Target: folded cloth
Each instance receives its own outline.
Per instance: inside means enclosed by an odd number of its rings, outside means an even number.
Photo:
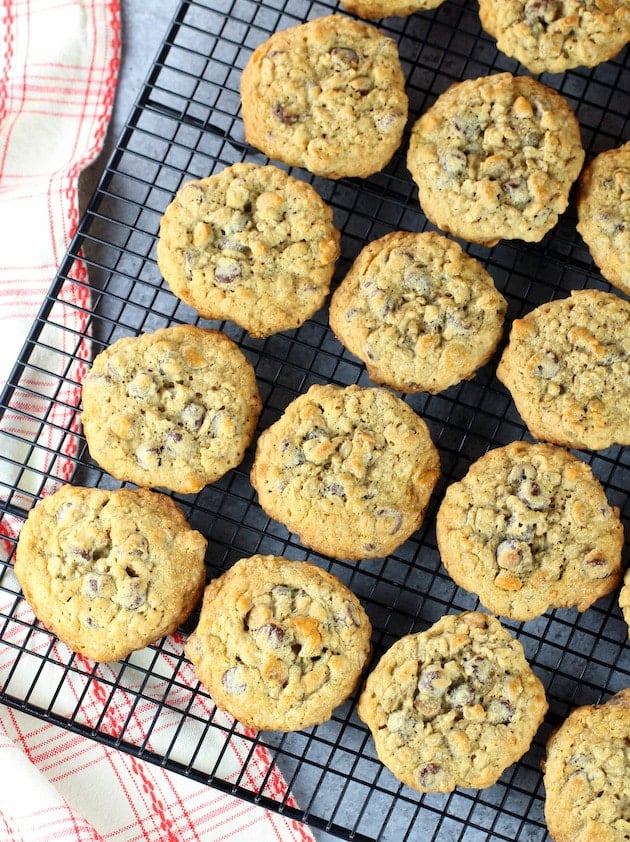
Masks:
[[[118,0],[0,0],[0,329],[2,337],[0,388],[5,384],[78,224],[78,175],[101,151],[112,107],[119,65],[120,15]],[[313,840],[303,825],[149,763],[134,756],[17,710],[0,707],[0,838],[13,842],[171,840]],[[221,727],[206,726],[202,745],[210,764],[219,757],[221,778],[293,805],[285,782],[263,747],[254,745],[247,731],[231,733],[235,724],[215,712],[207,696],[197,693],[191,666],[182,660],[183,639],[172,635],[168,650],[136,653],[138,667],[147,657],[153,679],[127,665],[93,665],[34,630],[35,622],[9,567],[0,580],[0,686],[15,699],[24,699],[114,739],[121,737],[161,757],[169,749],[189,758],[201,736],[192,728],[189,733],[177,708],[177,693],[186,711],[197,710],[197,723],[212,716]],[[76,341],[85,333],[90,298],[86,266],[76,261],[71,277],[41,334],[37,354],[31,354],[0,426],[0,496],[28,509],[33,500],[72,477],[81,378],[88,363],[89,340]],[[1,546],[7,558],[22,521],[6,514],[0,522],[0,533],[12,539]]]

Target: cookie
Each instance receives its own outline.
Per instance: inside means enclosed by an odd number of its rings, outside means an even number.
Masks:
[[[425,11],[436,8],[441,5],[444,0],[341,0],[342,7],[353,14],[366,19],[378,19],[391,16],[405,17],[417,12]]]
[[[588,289],[573,291],[569,297],[541,305],[513,323],[508,343],[497,366],[497,377],[509,390],[520,414],[533,437],[572,448],[599,450],[614,444],[630,445],[630,412],[628,408],[630,391],[630,303],[611,293]]]
[[[523,756],[528,749],[546,713],[547,705],[544,688],[525,659],[522,646],[495,618],[478,612],[467,612],[460,615],[447,615],[423,632],[408,635],[397,641],[383,656],[368,677],[358,705],[358,714],[370,729],[379,759],[400,781],[421,792],[449,792],[458,787],[482,789],[494,784],[506,768]]]
[[[116,661],[176,630],[187,618],[201,597],[205,582],[204,558],[207,542],[203,535],[189,526],[181,510],[169,496],[144,489],[107,490],[66,485],[42,500],[31,510],[21,530],[16,551],[15,573],[28,603],[39,620],[73,650],[96,661]]]
[[[235,343],[222,333],[189,325],[179,325],[132,337],[122,338],[96,356],[83,384],[82,399],[82,425],[91,455],[102,468],[118,479],[132,482],[143,487],[158,486],[182,493],[194,493],[218,479],[241,462],[254,433],[262,406],[253,367]]]
[[[198,626],[188,640],[185,652],[194,665],[196,674],[219,708],[228,712],[243,724],[261,730],[294,731],[329,720],[335,708],[346,700],[354,690],[371,652],[371,623],[357,597],[336,577],[313,564],[274,556],[256,555],[239,561],[206,588]]]
[[[629,638],[630,636],[630,573],[626,571],[624,578],[622,587],[619,594],[619,604],[625,621],[629,628]]]
[[[548,740],[546,760],[544,764],[545,817],[550,835],[554,842],[626,842],[630,837],[630,780],[628,776],[630,765],[630,689],[623,689],[603,704],[582,706],[575,709]]]
[[[458,585],[478,595],[481,602],[492,613],[523,621],[542,615],[550,608],[574,607],[583,612],[599,598],[615,590],[622,576],[621,558],[624,536],[618,508],[609,505],[604,490],[588,465],[569,452],[554,445],[519,441],[490,451],[473,464],[464,478],[448,487],[438,512],[436,522],[437,541],[442,560],[449,574]]]
[[[582,236],[590,251],[592,257],[604,278],[630,296],[630,141],[620,147],[600,153],[587,165],[580,176],[576,204],[578,219],[577,230]]]
[[[486,32],[496,39],[498,49],[521,63],[533,73],[560,73],[579,66],[593,67],[615,56],[630,39],[630,6],[626,0],[536,0],[479,0],[479,12],[481,23]]]
[[[403,543],[422,523],[430,497],[440,473],[439,455],[431,439],[426,423],[401,399],[383,388],[340,387],[332,385],[312,385],[308,391],[291,402],[279,420],[266,429],[258,439],[251,478],[263,511],[299,535],[303,545],[334,558],[355,560],[386,556]]]
[[[333,212],[312,186],[273,166],[238,163],[204,179],[189,181],[182,186],[162,216],[157,251],[158,265],[172,292],[207,319],[229,319],[257,338],[299,327],[321,307],[327,298],[339,251],[340,235],[333,222]]]
[[[424,391],[436,393],[473,376],[476,371],[490,359],[501,337],[507,302],[497,290],[491,277],[477,260],[467,255],[457,243],[433,232],[419,233],[393,232],[369,244],[362,250],[341,284],[332,296],[330,307],[330,326],[344,346],[363,361],[373,382],[387,385],[406,393]]]
[[[413,126],[406,163],[417,186],[420,204],[427,218],[444,231],[472,242],[493,246],[502,239],[518,239],[530,242],[540,241],[555,225],[568,204],[570,188],[580,172],[584,158],[578,121],[568,102],[556,91],[529,77],[501,73],[455,83],[446,90]]]
[[[327,178],[366,177],[381,170],[387,165],[400,144],[408,113],[408,100],[396,42],[373,26],[342,15],[328,15],[275,33],[255,50],[243,70],[240,87],[246,141],[271,158]]]

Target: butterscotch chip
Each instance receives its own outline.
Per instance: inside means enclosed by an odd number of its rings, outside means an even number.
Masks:
[[[384,169],[400,144],[408,113],[408,100],[396,42],[373,26],[342,15],[330,15],[275,33],[256,49],[244,68],[241,79],[242,117],[247,141],[273,159],[304,168],[317,175],[333,179],[348,176],[365,177]]]
[[[580,706],[574,710],[548,740],[546,760],[544,764],[545,814],[548,830],[554,842],[625,842],[630,836],[630,781],[628,774],[630,759],[630,689],[625,688],[610,698],[605,704]]]
[[[103,468],[115,477],[144,487],[157,486],[184,493],[193,493],[218,479],[241,462],[252,438],[262,406],[253,367],[236,344],[223,333],[187,325],[179,325],[134,337],[122,338],[96,356],[83,384],[82,424],[91,455]]]
[[[333,212],[312,186],[273,166],[238,163],[204,179],[191,181],[183,185],[167,208],[161,220],[157,252],[158,265],[172,292],[208,319],[229,319],[259,338],[300,326],[322,306],[328,294],[339,250],[340,235],[333,222]]]
[[[583,612],[598,599],[616,589],[622,574],[621,557],[624,535],[618,508],[609,505],[604,490],[588,465],[569,452],[554,445],[519,441],[490,451],[476,461],[462,480],[449,485],[438,512],[436,526],[438,545],[443,563],[456,583],[479,596],[481,603],[492,613],[523,621],[542,615],[549,608],[574,607]]]
[[[360,17],[367,19],[378,19],[391,16],[405,17],[417,12],[420,12],[436,8],[442,4],[443,0],[341,0],[341,5],[348,11]]]
[[[604,278],[624,292],[630,295],[630,142],[619,147],[600,153],[587,165],[580,176],[576,206],[578,217],[577,229],[582,236]]]
[[[519,412],[532,435],[536,438],[573,448],[602,449],[614,444],[630,445],[630,416],[628,400],[630,393],[630,303],[613,294],[594,290],[573,291],[569,297],[543,304],[513,323],[508,343],[497,367],[497,377],[510,391]]]
[[[207,542],[203,535],[189,526],[182,512],[170,497],[144,489],[121,489],[112,491],[67,485],[39,502],[30,512],[21,530],[16,553],[15,572],[26,599],[38,619],[73,650],[97,661],[118,660],[172,632],[185,621],[202,595],[205,579],[204,559]]]
[[[250,727],[282,731],[293,731],[323,722],[330,718],[334,709],[351,695],[370,655],[371,623],[357,597],[336,577],[313,564],[274,556],[256,555],[239,561],[206,587],[199,623],[186,645],[186,654],[194,664],[197,677],[206,686],[217,706]]]
[[[358,715],[370,728],[379,759],[403,783],[421,792],[450,792],[456,787],[483,788],[493,785],[505,769],[526,753],[547,711],[547,703],[543,686],[526,661],[521,644],[493,617],[477,612],[445,616],[426,631],[405,636],[388,650],[368,677],[358,705]]]
[[[477,260],[467,255],[458,244],[433,232],[419,233],[393,232],[367,245],[361,252],[330,301],[330,325],[339,340],[364,363],[373,382],[386,384],[402,392],[426,391],[436,393],[471,377],[493,354],[501,337],[507,302],[497,290],[491,277]]]
[[[457,83],[446,90],[413,126],[407,159],[408,167],[417,185],[420,203],[426,216],[442,230],[470,241],[491,246],[503,238],[537,242],[555,225],[568,204],[570,188],[580,172],[584,158],[578,121],[568,102],[555,90],[530,77],[501,73]]]
[[[626,0],[480,0],[479,7],[480,20],[484,29],[497,40],[498,49],[523,64],[533,73],[558,73],[580,66],[593,67],[615,56],[630,39],[630,6]]]
[[[261,506],[268,514],[298,534],[304,545],[335,558],[359,559],[385,556],[405,541],[422,523],[429,500],[440,473],[439,455],[431,440],[426,423],[401,399],[383,388],[338,387],[333,385],[314,385],[290,404],[279,420],[264,431],[258,440],[251,478]]]

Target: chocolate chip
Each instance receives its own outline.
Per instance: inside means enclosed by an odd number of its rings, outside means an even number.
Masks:
[[[272,112],[275,118],[284,125],[293,125],[298,122],[299,116],[285,109],[280,103],[276,103],[273,107]]]
[[[440,157],[439,162],[441,168],[450,175],[459,175],[467,170],[467,157],[465,153],[457,149],[446,150]]]
[[[502,183],[501,187],[506,198],[510,204],[517,208],[523,208],[530,202],[530,195],[526,180],[511,180]]]
[[[424,765],[418,771],[418,782],[421,787],[427,789],[435,785],[435,778],[441,771],[441,766],[432,762]]]
[[[331,56],[336,62],[357,69],[359,62],[359,56],[354,49],[347,47],[335,47],[330,52]]]
[[[274,649],[278,648],[282,645],[285,635],[283,629],[278,625],[271,623],[266,623],[255,630],[254,634],[258,643]]]
[[[499,700],[493,700],[490,704],[487,712],[489,721],[495,724],[507,724],[511,722],[513,718],[515,710],[513,704],[507,700],[503,699]]]
[[[529,508],[536,511],[541,511],[549,508],[549,500],[538,482],[532,479],[525,479],[519,486],[517,490],[517,497]]]
[[[222,675],[222,683],[226,691],[227,692],[234,695],[239,695],[247,690],[247,685],[244,681],[241,675],[241,669],[238,667],[231,667]]]
[[[194,432],[200,429],[204,421],[206,414],[206,409],[202,405],[192,402],[184,406],[180,413],[180,419],[182,424],[189,430]]]
[[[242,269],[241,264],[233,260],[223,259],[218,261],[215,270],[215,280],[217,284],[224,285],[228,285],[241,278],[242,276]]]

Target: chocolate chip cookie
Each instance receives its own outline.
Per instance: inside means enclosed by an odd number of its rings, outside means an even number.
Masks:
[[[132,337],[122,338],[96,356],[83,384],[82,424],[91,455],[103,468],[115,477],[144,487],[157,486],[184,493],[193,493],[218,479],[241,462],[252,438],[262,406],[253,367],[238,346],[223,333],[190,325],[179,325]]]
[[[598,598],[615,590],[622,576],[621,557],[624,535],[618,509],[608,504],[604,490],[588,465],[569,452],[553,445],[520,441],[490,451],[475,462],[462,480],[449,485],[438,512],[436,523],[438,545],[443,563],[456,583],[479,596],[481,603],[493,613],[523,621],[542,615],[548,608],[574,607],[583,612]]]
[[[365,177],[384,169],[400,144],[408,113],[408,100],[396,42],[371,25],[339,14],[321,17],[276,33],[256,49],[243,70],[240,88],[246,141],[272,158],[328,178]]]
[[[577,230],[582,236],[595,262],[604,278],[623,292],[630,296],[630,141],[622,146],[602,152],[589,162],[580,176],[576,203],[578,218]]]
[[[615,443],[622,445],[630,444],[630,413],[627,408],[630,391],[630,303],[613,294],[593,289],[572,291],[571,296],[541,305],[513,323],[508,343],[497,367],[497,377],[510,391],[521,417],[535,438],[577,449],[604,449]]]
[[[300,326],[322,306],[328,295],[339,249],[340,234],[333,222],[333,212],[312,186],[273,166],[238,163],[204,179],[189,181],[183,185],[167,208],[161,220],[157,252],[158,265],[172,292],[208,319],[230,319],[258,339]]]
[[[623,689],[603,704],[582,706],[575,709],[552,735],[547,744],[547,756],[544,764],[545,816],[549,832],[554,842],[626,842],[630,837],[630,780],[628,776],[630,765],[630,689]]]
[[[422,523],[429,500],[440,473],[439,455],[431,439],[427,424],[406,403],[385,388],[340,387],[333,385],[315,385],[288,405],[280,419],[265,430],[258,440],[251,478],[261,506],[268,514],[298,534],[304,545],[335,558],[354,560],[385,556],[402,544]]]
[[[625,0],[479,0],[479,13],[483,28],[496,39],[498,49],[525,65],[532,73],[560,73],[579,66],[592,67],[615,56],[630,39],[630,4]]]
[[[458,787],[485,789],[495,783],[505,769],[526,753],[547,711],[547,702],[543,686],[526,661],[521,644],[493,617],[477,612],[445,616],[426,631],[402,637],[388,650],[368,677],[358,705],[359,717],[370,727],[379,759],[400,781],[421,792],[449,792]]]
[[[96,661],[116,661],[172,632],[187,618],[202,595],[205,579],[204,559],[207,542],[203,535],[189,526],[181,510],[169,496],[144,489],[107,490],[66,485],[42,500],[31,510],[21,530],[16,553],[15,573],[27,601],[38,619],[72,649]]]
[[[360,17],[367,19],[377,19],[392,16],[405,17],[414,13],[436,8],[441,5],[444,0],[341,0],[341,5],[348,11]]]
[[[330,325],[339,340],[366,365],[370,377],[375,383],[386,384],[402,392],[439,392],[470,377],[491,358],[501,337],[507,302],[497,290],[491,277],[477,260],[467,255],[457,243],[433,232],[417,233],[393,232],[367,245],[361,252],[330,300]]]
[[[555,225],[568,204],[570,188],[580,172],[584,159],[579,123],[567,100],[555,90],[530,77],[501,73],[455,83],[446,90],[413,126],[406,164],[417,184],[420,203],[426,217],[444,231],[472,242],[493,246],[502,239],[519,239],[530,242],[540,241]]]
[[[354,690],[371,652],[371,623],[357,597],[336,577],[313,564],[274,556],[256,555],[239,561],[206,588],[199,623],[186,645],[186,654],[194,664],[197,677],[207,688],[216,704],[244,724],[257,729],[292,731],[318,724],[330,718],[334,709],[348,698]]]

